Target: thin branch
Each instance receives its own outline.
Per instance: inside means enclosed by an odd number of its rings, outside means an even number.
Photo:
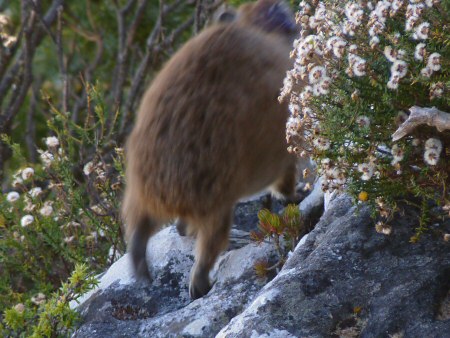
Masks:
[[[67,70],[67,66],[64,62],[64,57],[62,37],[62,16],[63,8],[61,5],[58,9],[57,30],[56,43],[57,49],[57,53],[59,69],[61,74],[63,83],[62,104],[62,111],[65,115],[68,111],[68,104],[69,86]]]
[[[39,90],[41,83],[36,81],[32,87],[29,109],[27,113],[26,122],[26,127],[25,140],[28,152],[31,162],[35,163],[37,161],[36,140],[36,132],[35,117],[36,109],[38,101]]]
[[[446,112],[441,111],[435,107],[428,108],[424,108],[416,106],[410,108],[411,113],[408,118],[396,131],[392,136],[392,140],[396,141],[409,134],[414,130],[417,126],[425,124],[434,127],[436,127],[439,132],[450,129],[450,114]]]
[[[24,48],[14,64],[11,66],[3,77],[0,86],[0,106],[3,100],[7,95],[7,92],[15,88],[13,85],[14,80],[21,76],[20,72],[26,71],[23,68],[27,57],[32,59],[35,51],[45,36],[45,33],[42,28],[35,26],[29,33],[30,47],[28,51]],[[20,106],[18,98],[16,97],[16,104],[13,108],[10,104],[10,108],[8,113],[3,112],[0,118],[0,132],[6,132],[9,123],[16,114]],[[57,9],[62,6],[65,0],[54,0],[43,19],[43,20],[48,27],[56,20],[57,14]],[[25,93],[26,93],[31,82],[27,86],[23,88]]]
[[[117,63],[113,82],[114,86],[113,91],[114,104],[115,110],[120,107],[123,95],[123,90],[128,68],[128,60],[129,52],[132,42],[134,39],[136,31],[145,11],[148,1],[146,0],[141,1],[132,21],[127,28],[126,21],[126,14],[130,11],[131,7],[135,2],[134,0],[130,0],[125,7],[117,10],[116,17],[117,15],[119,41]]]

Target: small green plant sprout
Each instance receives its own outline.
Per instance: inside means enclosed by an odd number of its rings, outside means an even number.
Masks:
[[[41,337],[65,337],[70,336],[73,332],[79,319],[79,314],[68,305],[72,301],[76,301],[81,296],[89,291],[98,285],[98,281],[91,272],[89,274],[87,265],[81,264],[77,264],[72,274],[69,278],[67,282],[63,283],[59,290],[52,293],[48,299],[44,294],[40,293],[25,301],[5,310],[3,314],[3,322],[0,326],[0,335],[3,337],[32,337],[36,338]]]
[[[269,241],[274,244],[278,256],[278,260],[274,265],[270,266],[266,261],[261,260],[256,262],[254,268],[257,275],[263,278],[270,271],[281,268],[284,264],[288,256],[289,251],[293,251],[299,240],[306,232],[305,225],[298,206],[294,204],[289,204],[283,211],[281,215],[271,212],[267,209],[261,210],[258,214],[259,223],[257,231],[251,231],[251,238],[258,243]]]

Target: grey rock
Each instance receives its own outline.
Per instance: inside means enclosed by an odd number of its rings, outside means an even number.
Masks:
[[[283,336],[306,337],[389,337],[399,333],[406,337],[450,337],[450,318],[439,316],[439,306],[444,300],[450,288],[450,245],[431,232],[424,235],[418,243],[413,244],[408,241],[413,232],[411,217],[404,216],[393,225],[393,234],[386,236],[375,232],[368,208],[353,206],[349,197],[341,196],[332,201],[328,209],[303,244],[297,248],[276,278],[266,285],[249,307],[219,332],[218,337],[248,337],[264,335],[278,337],[281,331]]]
[[[259,198],[240,203],[236,209],[235,218],[239,223],[238,227],[232,227],[229,250],[220,256],[210,276],[215,282],[213,288],[207,296],[192,302],[189,297],[188,288],[190,270],[193,264],[194,239],[179,236],[174,226],[167,227],[151,238],[147,247],[147,258],[153,279],[151,284],[134,280],[128,253],[120,259],[101,277],[99,288],[84,297],[78,307],[84,322],[73,337],[130,337],[134,336],[151,337],[206,337],[213,336],[235,316],[240,313],[267,281],[259,278],[255,275],[253,265],[258,260],[263,259],[273,263],[275,259],[275,253],[272,245],[265,243],[258,245],[250,242],[249,231],[255,228],[257,223],[256,215],[264,198]]]
[[[392,224],[393,230],[389,236],[376,233],[368,208],[362,205],[353,206],[349,197],[343,195],[333,198],[314,230],[299,244],[277,276],[271,280],[263,282],[257,279],[253,271],[253,263],[259,258],[274,259],[274,253],[270,244],[256,245],[249,243],[248,231],[256,225],[255,217],[260,201],[249,201],[237,210],[235,219],[244,225],[233,230],[230,250],[221,256],[210,276],[217,281],[208,295],[193,302],[189,300],[187,286],[192,260],[193,239],[179,237],[173,227],[168,227],[152,238],[148,247],[148,258],[154,279],[150,285],[134,281],[129,267],[128,256],[123,257],[111,267],[103,277],[100,288],[88,296],[79,308],[85,322],[76,333],[76,337],[269,337],[450,337],[450,243],[442,241],[442,230],[450,233],[450,224],[441,225],[424,234],[418,243],[413,244],[408,241],[414,231],[414,215],[404,215]]]

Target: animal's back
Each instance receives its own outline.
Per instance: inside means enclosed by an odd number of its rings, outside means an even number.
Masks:
[[[206,214],[219,203],[231,204],[241,196],[255,192],[270,184],[289,162],[294,161],[287,153],[284,138],[284,131],[287,114],[287,106],[278,104],[277,97],[285,72],[289,67],[289,45],[279,37],[233,23],[212,27],[187,43],[166,65],[155,80],[142,101],[135,127],[130,137],[127,148],[128,154],[127,182],[135,197],[131,203],[141,203],[143,208],[158,217],[189,216],[193,214]]]

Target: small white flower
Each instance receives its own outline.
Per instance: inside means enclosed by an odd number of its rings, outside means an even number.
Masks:
[[[21,226],[24,227],[28,226],[29,225],[34,222],[34,217],[31,215],[26,215],[21,218]]]
[[[425,150],[432,149],[439,153],[442,151],[442,143],[439,139],[433,138],[429,138],[425,143]]]
[[[57,137],[53,136],[49,137],[48,136],[45,140],[46,145],[50,148],[54,148],[59,146],[59,141]]]
[[[397,52],[397,59],[403,60],[406,57],[407,53],[405,50],[401,49],[400,48]]]
[[[87,176],[88,176],[93,172],[94,168],[94,164],[91,160],[90,162],[86,163],[83,168],[83,173]]]
[[[433,72],[433,70],[427,66],[428,67],[423,68],[420,73],[421,73],[422,76],[426,78],[430,78]]]
[[[304,90],[303,91],[300,95],[301,99],[304,101],[308,101],[313,95],[313,87],[309,86],[305,86]]]
[[[292,117],[289,117],[287,122],[286,125],[286,129],[290,131],[292,135],[297,135],[302,126],[302,122],[300,118],[291,116]]]
[[[431,149],[427,149],[424,153],[424,161],[428,164],[433,166],[437,164],[439,160],[440,155],[435,149],[429,148]]]
[[[321,82],[315,86],[317,90],[319,95],[325,95],[329,93],[329,88],[331,84],[331,80],[329,77],[326,77],[322,78]]]
[[[12,203],[18,200],[20,197],[19,193],[16,192],[16,191],[12,191],[7,194],[7,201]]]
[[[36,205],[32,203],[28,197],[26,195],[25,198],[26,205],[23,210],[27,212],[33,212],[36,207]]]
[[[358,116],[355,121],[357,123],[360,128],[368,128],[370,125],[370,121],[369,117],[362,115],[363,116]]]
[[[387,59],[391,62],[395,62],[397,59],[397,52],[391,47],[393,46],[386,46],[384,49],[384,54]]]
[[[36,187],[32,188],[29,192],[29,193],[33,198],[37,197],[42,193],[42,189],[39,187]]]
[[[47,217],[51,215],[53,213],[53,209],[51,205],[52,204],[46,204],[48,205],[44,205],[44,207],[42,207],[39,211],[39,213],[43,216]]]
[[[391,67],[391,73],[394,74],[398,75],[399,78],[403,78],[407,73],[407,68],[408,66],[406,62],[401,60],[396,60]]]
[[[336,167],[331,167],[333,168],[328,168],[325,173],[328,179],[335,179],[339,177],[341,173],[339,169]]]
[[[345,52],[345,47],[347,43],[342,39],[338,39],[334,44],[333,51],[334,56],[338,58],[340,58],[344,56]]]
[[[387,87],[390,89],[395,90],[397,89],[399,85],[399,81],[398,77],[391,77],[387,84]]]
[[[17,187],[23,184],[23,179],[20,177],[15,177],[12,183],[13,188],[14,187]]]
[[[428,35],[430,31],[430,25],[428,22],[424,22],[417,27],[413,36],[416,40],[424,40],[428,39]]]
[[[354,63],[353,67],[353,71],[354,75],[359,76],[364,76],[366,73],[366,60],[360,58]]]
[[[380,42],[380,40],[378,36],[374,36],[370,39],[369,44],[372,49],[374,49]]]
[[[326,75],[326,69],[322,66],[316,66],[312,68],[309,73],[309,81],[311,84],[315,84],[320,82]]]
[[[42,293],[38,293],[38,294],[32,297],[31,298],[31,302],[35,304],[36,305],[40,305],[46,302],[46,296]]]
[[[24,169],[23,170],[21,174],[23,180],[26,180],[31,178],[32,176],[33,178],[34,173],[34,169],[30,167],[28,167]]]
[[[381,231],[382,234],[386,235],[390,235],[392,231],[392,229],[389,225],[388,227],[384,227]]]
[[[38,150],[39,154],[40,152],[40,157],[43,163],[46,167],[49,167],[54,160],[54,158],[53,154],[48,151],[45,151],[45,152],[41,150],[40,151]]]
[[[395,162],[397,162],[401,161],[404,157],[404,150],[397,145],[399,144],[394,144],[391,150],[391,154],[393,155]]]
[[[322,150],[328,150],[330,147],[330,141],[327,139],[323,137],[318,137],[313,140],[313,144],[317,149]]]
[[[435,82],[437,83],[433,83],[430,87],[430,99],[439,98],[443,96],[445,89],[445,84],[442,82]]]
[[[22,313],[25,311],[25,305],[22,303],[18,303],[20,304],[16,304],[14,307],[14,308],[17,312]]]
[[[325,168],[329,168],[330,164],[331,164],[331,160],[329,158],[325,158],[321,160],[321,165]]]
[[[414,58],[419,61],[423,61],[426,53],[426,44],[424,43],[420,43],[416,45],[415,49]]]
[[[340,38],[336,36],[333,36],[329,38],[326,43],[326,48],[331,51],[332,50],[333,50],[335,44],[339,39],[340,41]]]
[[[373,163],[362,163],[358,165],[358,171],[364,174],[361,177],[362,180],[366,181],[370,180],[373,175],[375,167]]]
[[[432,53],[429,57],[427,63],[427,67],[434,71],[439,71],[441,68],[441,55],[438,53]]]

